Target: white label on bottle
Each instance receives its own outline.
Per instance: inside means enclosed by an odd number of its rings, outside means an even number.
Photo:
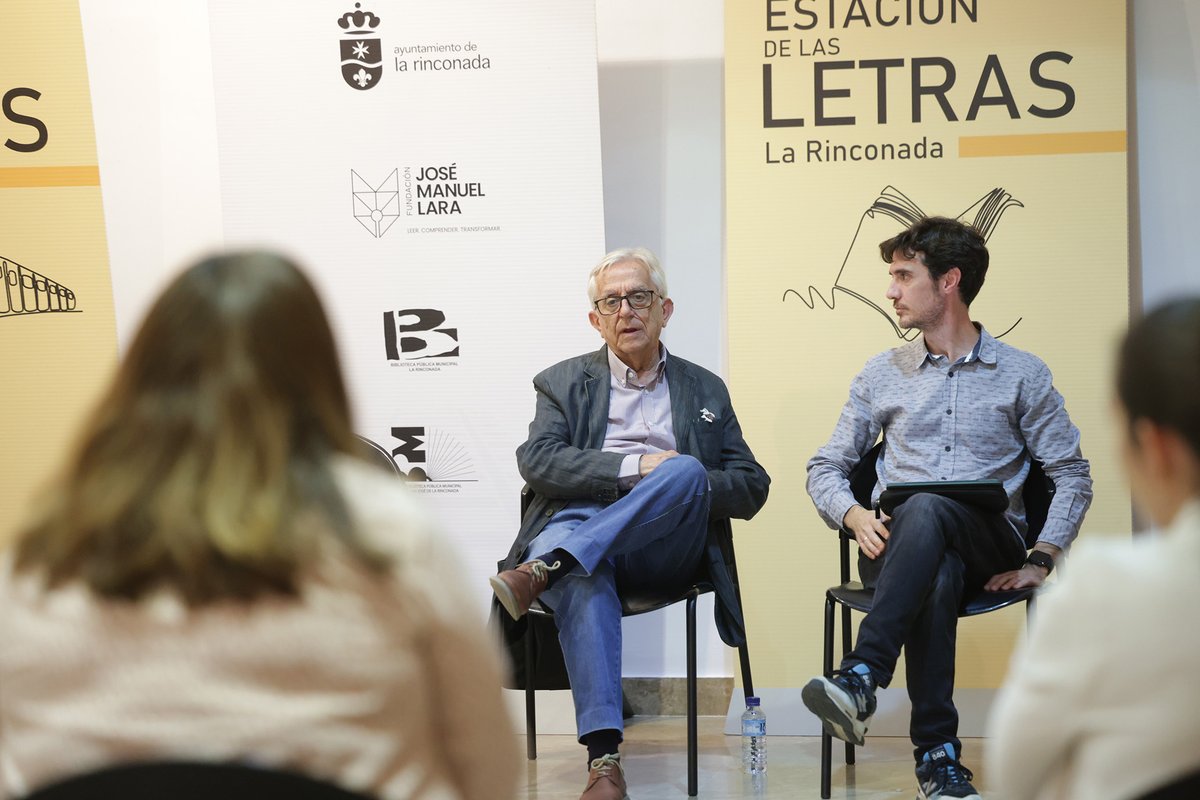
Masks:
[[[742,736],[765,736],[765,731],[766,723],[765,719],[752,719],[748,720],[743,720]]]

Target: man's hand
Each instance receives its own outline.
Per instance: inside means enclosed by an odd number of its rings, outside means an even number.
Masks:
[[[648,454],[641,455],[639,459],[639,473],[641,477],[645,477],[667,459],[680,455],[676,450],[669,450],[658,453]]]
[[[1020,569],[1004,572],[993,576],[983,587],[988,591],[1000,591],[1041,587],[1050,571],[1038,566],[1026,563]],[[1034,549],[1055,558],[1061,552],[1060,548],[1039,543]]]
[[[1000,591],[1040,587],[1049,573],[1044,568],[1029,564],[1025,564],[1020,569],[1001,573],[994,576],[986,583],[984,588],[988,591]]]
[[[843,527],[854,534],[861,551],[873,560],[882,555],[886,547],[886,541],[890,535],[886,525],[891,518],[884,514],[877,518],[874,513],[861,506],[856,505],[847,512],[843,520]]]

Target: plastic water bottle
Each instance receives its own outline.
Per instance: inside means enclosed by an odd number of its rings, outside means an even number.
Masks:
[[[751,775],[762,774],[766,772],[767,759],[765,738],[766,732],[766,717],[760,706],[760,697],[746,697],[747,707],[742,717],[742,737],[743,765],[745,772]]]

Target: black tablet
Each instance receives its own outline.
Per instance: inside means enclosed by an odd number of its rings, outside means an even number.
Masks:
[[[995,479],[970,481],[939,481],[890,483],[879,498],[879,507],[886,514],[891,516],[895,508],[914,495],[920,493],[930,493],[940,495],[991,513],[1002,513],[1008,509],[1009,501],[1001,481]]]

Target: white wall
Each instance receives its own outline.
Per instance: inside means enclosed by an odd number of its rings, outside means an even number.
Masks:
[[[1200,0],[1134,0],[1133,5],[1133,34],[1136,120],[1135,182],[1139,209],[1142,298],[1147,308],[1183,292],[1200,293],[1200,251],[1195,237],[1197,190],[1200,186],[1200,159],[1196,142],[1200,141]]]
[[[723,8],[720,0],[597,0],[597,23],[601,132],[607,247],[645,245],[663,260],[676,310],[663,339],[672,352],[722,374],[725,366],[723,248]],[[684,609],[680,605],[662,612],[625,620],[624,669],[627,676],[650,677],[686,674]],[[733,653],[722,644],[712,623],[712,598],[699,602],[698,671],[701,676],[732,675]]]
[[[169,4],[148,0],[80,0],[106,217],[119,347],[126,347],[146,309],[172,273],[202,253],[219,248],[223,242],[215,112],[207,3],[203,0],[174,0]]]

